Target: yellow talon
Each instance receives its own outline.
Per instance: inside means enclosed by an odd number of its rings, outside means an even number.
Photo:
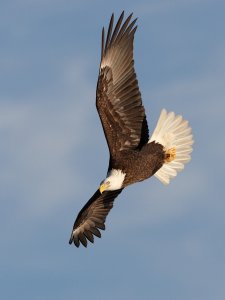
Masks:
[[[165,162],[168,163],[172,161],[176,158],[176,148],[174,147],[172,148],[171,148],[167,150],[166,149],[165,156]]]

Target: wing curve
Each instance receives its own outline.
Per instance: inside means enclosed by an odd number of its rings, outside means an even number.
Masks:
[[[107,216],[109,212],[113,206],[114,199],[122,192],[122,189],[117,190],[113,191],[106,191],[101,194],[99,188],[81,210],[78,215],[75,221],[69,242],[69,244],[74,243],[76,247],[79,247],[80,243],[85,247],[87,247],[87,241],[94,242],[94,235],[100,238],[102,233],[98,229],[105,230],[105,221]]]
[[[106,39],[104,35],[104,27],[102,33],[102,46],[100,68],[97,86],[96,97],[96,105],[102,124],[111,156],[113,156],[119,151],[140,148],[148,142],[149,136],[144,106],[143,106],[134,67],[133,46],[134,35],[137,28],[135,25],[136,19],[131,22],[132,14],[123,22],[124,12],[123,11],[113,31],[114,14],[112,14]]]

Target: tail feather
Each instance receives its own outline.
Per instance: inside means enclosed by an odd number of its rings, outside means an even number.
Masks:
[[[182,116],[178,115],[176,116],[173,111],[168,113],[164,108],[161,113],[155,129],[148,143],[154,141],[163,145],[166,152],[171,148],[175,148],[176,152],[175,159],[169,162],[165,162],[163,166],[154,174],[161,182],[165,184],[169,184],[171,178],[175,177],[179,171],[183,170],[185,164],[190,161],[191,157],[190,155],[192,151],[192,146],[194,142],[191,128],[186,120],[183,120]]]

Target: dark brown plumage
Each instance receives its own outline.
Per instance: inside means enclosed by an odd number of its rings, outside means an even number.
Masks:
[[[116,197],[121,193],[122,189],[110,192],[105,191],[102,195],[99,190],[99,188],[86,204],[79,213],[75,222],[73,230],[77,230],[75,235],[72,234],[69,242],[71,245],[72,241],[78,248],[81,242],[86,248],[87,244],[87,240],[93,243],[94,241],[94,235],[100,238],[101,236],[99,229],[105,230],[105,221],[106,217],[113,206],[113,202]]]
[[[102,48],[100,69],[97,87],[96,98],[96,104],[105,134],[111,156],[117,155],[118,151],[130,149],[135,149],[139,148],[148,142],[148,128],[145,114],[145,110],[143,106],[134,68],[133,47],[134,34],[137,28],[135,25],[136,19],[130,23],[132,13],[121,26],[124,14],[122,13],[112,34],[114,15],[112,15],[106,40],[104,44],[104,27],[102,34]]]
[[[126,175],[122,186],[123,188],[131,184],[142,181],[150,177],[161,168],[164,162],[165,157],[165,153],[163,149],[163,146],[154,142],[144,145],[141,149],[125,150],[119,151],[115,157],[111,158],[110,165],[112,169],[119,169],[123,171]]]
[[[105,38],[104,27],[102,33],[101,61],[96,93],[96,104],[110,152],[110,160],[108,170],[115,169],[122,170],[126,175],[122,187],[114,191],[105,191],[102,195],[98,189],[95,193],[79,213],[74,224],[70,240],[70,245],[73,241],[78,248],[81,242],[86,248],[88,240],[93,243],[94,236],[101,237],[99,229],[104,230],[106,217],[113,205],[113,201],[121,192],[124,187],[135,182],[143,180],[151,176],[162,166],[164,158],[164,153],[162,145],[154,143],[147,144],[149,137],[145,111],[143,106],[134,68],[133,49],[133,45],[134,35],[137,28],[135,25],[136,19],[131,22],[132,14],[123,22],[124,13],[123,11],[113,31],[114,14],[111,18],[106,39]],[[146,167],[143,169],[143,161]]]
[[[104,230],[106,218],[113,205],[115,198],[121,193],[122,189],[129,185],[146,179],[154,175],[164,184],[168,184],[171,178],[175,177],[179,171],[183,169],[185,164],[191,159],[190,154],[192,151],[193,137],[188,122],[179,115],[177,116],[172,112],[167,113],[163,108],[155,129],[150,139],[148,129],[145,112],[142,102],[134,67],[133,50],[133,45],[134,35],[137,28],[135,25],[136,19],[132,21],[132,13],[123,23],[124,13],[123,11],[114,29],[114,14],[111,18],[106,38],[103,27],[102,36],[101,59],[96,94],[96,105],[108,145],[110,156],[107,177],[101,184],[99,188],[82,209],[78,215],[74,224],[69,243],[74,243],[78,248],[81,242],[86,247],[88,241],[94,243],[94,236],[101,237],[100,230]]]

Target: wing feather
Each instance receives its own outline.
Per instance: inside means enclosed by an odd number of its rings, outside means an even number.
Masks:
[[[113,30],[114,15],[112,15],[108,29],[107,36],[105,42],[104,27],[102,33],[102,44],[101,59],[99,75],[96,94],[96,104],[108,145],[110,153],[112,157],[119,151],[123,150],[141,148],[148,140],[148,127],[146,119],[145,112],[142,102],[134,67],[133,48],[133,41],[135,32],[137,28],[135,25],[137,19],[131,21],[132,13],[123,23],[124,13],[123,11],[114,29]]]
[[[69,243],[74,243],[76,247],[79,247],[80,243],[85,247],[87,247],[87,240],[93,243],[94,241],[94,235],[100,238],[102,233],[98,229],[105,230],[105,224],[106,218],[109,212],[113,206],[113,203],[116,197],[121,193],[122,189],[114,191],[106,191],[102,195],[98,189],[96,192],[86,204],[79,213],[75,221]]]

